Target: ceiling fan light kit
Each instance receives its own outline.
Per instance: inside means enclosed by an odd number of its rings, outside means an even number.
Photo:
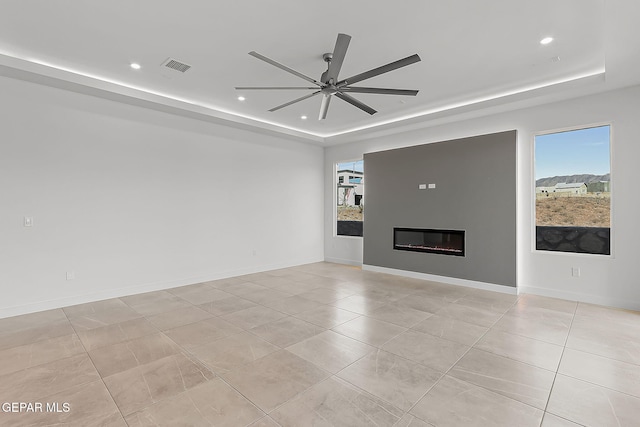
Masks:
[[[277,106],[268,111],[273,112],[317,95],[323,95],[319,115],[319,120],[325,119],[327,115],[330,101],[333,95],[371,115],[376,114],[376,110],[352,97],[349,93],[360,93],[409,96],[417,96],[418,90],[359,87],[351,85],[394,70],[413,64],[421,60],[419,55],[415,54],[399,60],[373,69],[342,80],[337,79],[348,49],[351,36],[344,34],[339,34],[333,52],[323,54],[323,59],[328,65],[327,69],[321,76],[320,81],[314,79],[262,55],[254,51],[248,54],[254,57],[301,78],[314,85],[309,87],[236,87],[235,90],[314,90],[314,92]]]

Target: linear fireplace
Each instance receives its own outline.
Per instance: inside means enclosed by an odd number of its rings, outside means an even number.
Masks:
[[[394,228],[393,249],[399,250],[432,253],[457,256],[465,256],[465,230],[459,230],[418,229],[414,228]]]

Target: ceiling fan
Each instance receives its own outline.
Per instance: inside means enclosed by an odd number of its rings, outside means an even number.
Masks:
[[[418,54],[413,55],[370,70],[345,79],[339,80],[338,75],[342,66],[351,38],[351,36],[344,34],[338,34],[333,53],[324,53],[323,58],[328,65],[328,69],[321,75],[320,81],[316,80],[260,54],[254,51],[248,53],[252,56],[299,77],[315,85],[311,87],[236,87],[235,90],[316,90],[314,92],[275,107],[268,111],[272,112],[320,94],[323,95],[319,116],[319,121],[326,118],[331,97],[335,96],[360,109],[372,115],[376,113],[376,110],[352,97],[349,93],[362,93],[394,95],[417,96],[418,90],[395,89],[364,87],[351,86],[351,85],[376,76],[413,64],[421,60]]]

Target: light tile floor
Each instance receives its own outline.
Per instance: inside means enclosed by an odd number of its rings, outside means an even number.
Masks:
[[[516,296],[362,271],[358,268],[326,263],[318,263],[58,309],[0,320],[0,425],[154,426],[419,426],[640,426],[640,313],[530,295]],[[43,412],[6,413],[10,402],[43,403]]]

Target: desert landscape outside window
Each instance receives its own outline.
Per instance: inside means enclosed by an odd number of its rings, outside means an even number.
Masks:
[[[340,236],[363,236],[364,196],[364,164],[362,159],[357,161],[338,163],[336,165],[336,215],[337,221],[336,234]]]
[[[609,255],[611,251],[611,189],[611,125],[604,125],[573,130],[543,134],[535,137],[535,196],[536,246],[537,250]]]

